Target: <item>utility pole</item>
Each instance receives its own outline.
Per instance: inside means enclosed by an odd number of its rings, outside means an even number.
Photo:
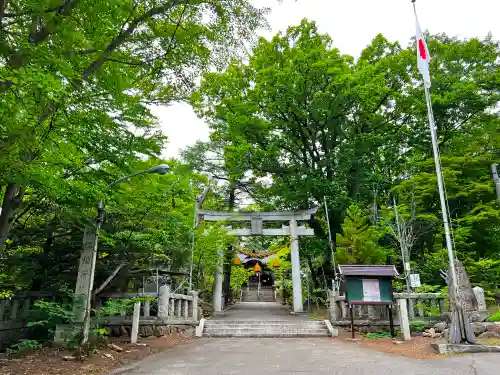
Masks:
[[[336,269],[335,254],[335,250],[333,244],[329,218],[326,196],[324,196],[324,205],[325,213],[327,224],[328,231],[329,245],[331,252],[331,258],[334,275],[334,284],[333,286],[335,290],[333,291],[336,291],[337,287],[337,274]]]

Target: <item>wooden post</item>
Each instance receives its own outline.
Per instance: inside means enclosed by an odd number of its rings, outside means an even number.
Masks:
[[[390,325],[391,337],[395,337],[395,333],[393,317],[392,307],[391,305],[387,305],[387,307],[389,311],[389,319]]]
[[[131,343],[133,344],[137,343],[140,319],[140,315],[141,303],[140,301],[134,303],[133,317],[132,320],[131,339]]]
[[[356,338],[355,337],[354,326],[354,317],[353,306],[351,305],[349,305],[350,314],[351,324],[351,329],[352,339]]]

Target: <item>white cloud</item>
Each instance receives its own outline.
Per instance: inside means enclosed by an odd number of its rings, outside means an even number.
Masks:
[[[379,32],[392,41],[398,40],[405,47],[415,32],[413,10],[411,0],[283,0],[282,4],[269,0],[254,0],[255,4],[261,6],[272,6],[272,12],[268,17],[272,30],[260,32],[267,39],[279,31],[284,31],[289,26],[298,25],[303,18],[316,21],[320,32],[330,34],[336,47],[343,53],[358,57],[361,51]],[[461,38],[484,37],[491,31],[495,39],[500,33],[500,24],[497,20],[500,10],[500,2],[496,0],[417,0],[417,9],[422,29],[427,30],[434,34],[443,32],[451,36],[457,36]],[[207,125],[197,117],[188,104],[175,104],[168,107],[156,107],[153,112],[159,116],[164,133],[169,137],[169,145],[163,155],[167,156],[178,156],[179,151],[199,139],[206,140],[209,133]]]

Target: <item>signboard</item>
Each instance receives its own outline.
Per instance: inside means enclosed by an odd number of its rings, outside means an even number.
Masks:
[[[410,279],[410,284],[412,288],[420,287],[421,286],[420,275],[418,274],[411,274],[409,275]]]
[[[370,302],[381,302],[380,287],[379,280],[377,279],[362,279],[363,293],[363,301]]]

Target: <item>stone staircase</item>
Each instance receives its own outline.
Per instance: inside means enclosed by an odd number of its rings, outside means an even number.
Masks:
[[[260,287],[260,295],[257,288],[244,288],[242,291],[242,302],[275,302],[275,293],[273,287]]]
[[[267,337],[271,338],[280,337],[326,337],[331,335],[324,321],[316,320],[277,320],[273,321],[259,320],[205,320],[203,330],[203,336],[210,337]]]

